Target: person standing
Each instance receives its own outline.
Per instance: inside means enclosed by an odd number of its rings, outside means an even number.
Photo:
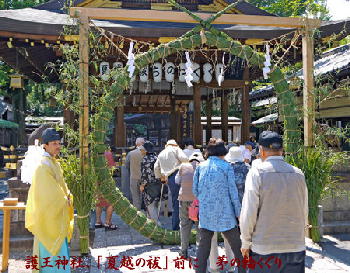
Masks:
[[[194,176],[193,185],[193,192],[199,201],[199,217],[200,239],[197,256],[198,262],[198,267],[195,273],[205,273],[207,268],[207,260],[209,256],[211,247],[211,243],[214,232],[222,232],[224,237],[227,239],[236,258],[242,261],[240,234],[238,227],[238,218],[240,214],[241,206],[235,181],[235,176],[234,171],[230,164],[224,160],[227,151],[222,140],[211,139],[207,148],[207,160],[197,166]],[[238,273],[246,272],[244,268],[238,266]]]
[[[96,205],[96,219],[95,228],[105,228],[106,232],[108,230],[115,230],[119,227],[118,226],[112,223],[113,206],[101,195],[103,194],[98,194],[98,202]],[[105,157],[108,167],[112,169],[116,167],[116,163],[113,157],[113,154],[111,148],[109,147],[107,151],[104,153]],[[103,224],[101,219],[102,213],[103,208],[107,208],[106,209],[105,223]]]
[[[34,236],[33,256],[37,256],[42,267],[43,258],[50,257],[50,263],[55,266],[55,261],[64,257],[69,261],[69,250],[68,243],[72,235],[73,229],[74,218],[73,197],[64,181],[62,169],[56,159],[61,150],[60,136],[56,130],[52,128],[47,128],[42,134],[42,141],[45,151],[42,157],[41,162],[35,170],[31,185],[28,194],[27,205],[25,213],[25,226]],[[44,267],[40,268],[39,272],[70,272],[69,262],[65,268],[61,268],[54,271],[49,267]]]
[[[154,166],[155,177],[163,181],[167,181],[171,192],[173,210],[172,215],[172,230],[179,230],[179,203],[178,198],[180,186],[175,183],[175,177],[182,162],[188,162],[188,158],[180,148],[174,139],[168,141],[166,145],[164,150],[158,155],[158,158]]]
[[[189,218],[188,210],[193,201],[196,199],[192,192],[193,176],[196,168],[198,164],[204,161],[203,156],[201,152],[194,152],[189,159],[189,163],[182,163],[177,174],[175,178],[175,184],[180,185],[179,198],[178,196],[179,204],[180,232],[181,242],[181,250],[179,254],[185,258],[188,258],[188,250],[190,239],[192,226],[194,224],[196,225],[197,233],[199,235],[198,227],[198,223],[196,221],[195,223]],[[200,238],[197,235],[197,239]]]
[[[194,143],[193,139],[189,138],[187,138],[183,141],[184,149],[183,151],[187,157],[190,158],[191,155],[195,152],[200,152],[200,150],[199,149],[195,149],[194,147]]]
[[[259,137],[260,155],[263,162],[250,170],[247,176],[245,190],[240,218],[240,222],[242,245],[242,254],[245,258],[250,256],[257,261],[261,259],[265,261],[274,255],[274,260],[278,259],[281,263],[271,263],[271,268],[265,267],[262,268],[258,267],[247,272],[262,273],[268,272],[275,273],[283,272],[286,273],[301,273],[305,272],[305,231],[308,221],[308,199],[307,188],[304,175],[301,170],[285,162],[282,156],[283,152],[283,142],[282,138],[278,133],[269,131],[263,131]]]
[[[155,177],[154,172],[154,165],[157,159],[156,155],[153,148],[154,147],[152,143],[148,141],[146,141],[143,146],[144,147],[143,154],[144,152],[144,157],[141,164],[141,181],[140,190],[143,194],[144,198],[144,202],[148,212],[149,218],[153,219],[160,227],[160,223],[158,217],[158,203],[161,199],[166,201],[167,197],[167,186],[163,185],[161,181]],[[163,191],[161,190],[163,186]]]
[[[133,205],[139,210],[141,210],[142,198],[141,191],[140,193],[141,175],[141,163],[143,158],[143,154],[140,150],[144,149],[142,145],[146,142],[143,138],[137,138],[135,143],[136,147],[136,148],[128,153],[125,164],[126,168],[129,169],[130,177],[130,190],[132,198]]]

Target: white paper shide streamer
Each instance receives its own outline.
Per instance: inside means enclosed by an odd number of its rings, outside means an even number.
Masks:
[[[24,160],[22,161],[21,172],[21,181],[24,183],[31,184],[34,173],[36,169],[39,165],[40,164],[42,159],[42,155],[44,154],[44,149],[40,146],[39,145],[39,141],[37,138],[35,141],[35,145],[32,145],[28,146],[28,151],[26,152]]]
[[[128,55],[128,60],[127,64],[128,68],[127,71],[129,72],[129,76],[131,80],[133,78],[133,76],[135,69],[134,63],[135,59],[134,53],[133,52],[134,42],[131,42],[130,45]]]
[[[192,87],[193,86],[192,82],[193,78],[193,66],[189,56],[189,52],[185,52],[186,56],[186,61],[187,59],[186,66],[186,71],[185,80],[188,87]]]
[[[263,69],[263,73],[264,79],[268,79],[268,75],[271,71],[270,67],[271,65],[270,48],[270,47],[267,43],[266,48],[265,60],[264,65],[265,65]]]

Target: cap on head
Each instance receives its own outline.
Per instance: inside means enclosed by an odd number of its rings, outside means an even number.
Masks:
[[[190,162],[195,160],[199,162],[203,162],[204,160],[203,156],[201,152],[195,152],[190,156],[189,160]]]
[[[139,138],[136,139],[135,144],[139,146],[143,145],[145,142],[144,138],[139,137]]]
[[[236,146],[234,146],[230,148],[228,153],[225,157],[225,161],[226,160],[229,162],[242,162],[244,160],[241,148]]]
[[[167,141],[166,145],[169,145],[178,146],[178,145],[174,139],[171,139]]]
[[[61,140],[61,138],[58,132],[53,128],[48,128],[44,130],[42,134],[42,143],[44,144],[48,144],[50,142],[54,141]]]
[[[260,145],[266,148],[273,149],[282,149],[283,147],[283,140],[281,135],[280,135],[276,132],[269,131],[265,131],[261,133],[259,137],[259,145]]]

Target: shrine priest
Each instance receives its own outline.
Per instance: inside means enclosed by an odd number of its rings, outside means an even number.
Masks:
[[[62,170],[56,158],[61,149],[60,137],[57,131],[52,128],[47,128],[42,135],[42,141],[45,152],[44,152],[40,163],[34,173],[32,180],[32,184],[29,190],[25,218],[25,226],[34,236],[33,256],[38,256],[39,272],[70,272],[69,262],[67,266],[61,266],[59,270],[56,265],[56,261],[66,259],[69,261],[69,255],[68,241],[70,240],[73,230],[74,213],[73,208],[73,198],[64,180]],[[48,266],[49,263],[53,267]]]

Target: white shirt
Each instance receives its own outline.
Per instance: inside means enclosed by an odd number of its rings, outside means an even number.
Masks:
[[[168,177],[172,174],[177,170],[178,170],[182,162],[188,162],[188,158],[184,152],[180,148],[176,146],[169,145],[158,155],[158,159],[155,163],[154,168],[155,177],[159,179],[162,175]]]

